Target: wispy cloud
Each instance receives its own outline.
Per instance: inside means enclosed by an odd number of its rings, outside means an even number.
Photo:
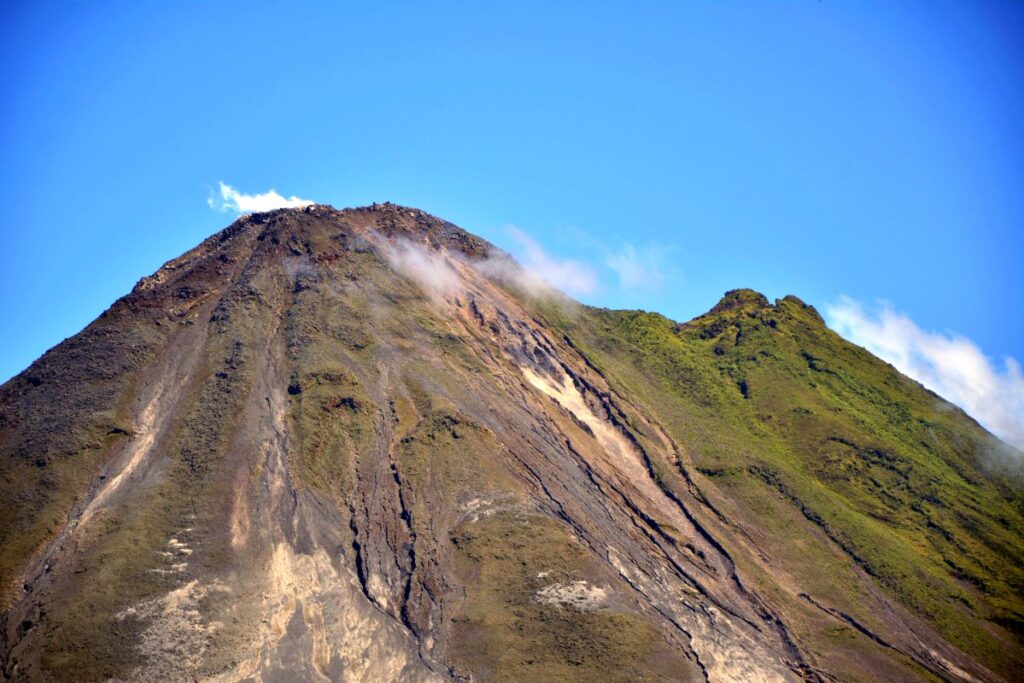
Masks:
[[[525,232],[513,226],[509,226],[506,231],[518,245],[521,253],[521,263],[527,273],[569,294],[578,295],[591,294],[597,290],[599,282],[595,269],[586,263],[573,259],[558,259],[548,254],[538,242]]]
[[[268,211],[281,208],[299,208],[311,205],[316,202],[293,196],[286,198],[278,193],[273,189],[261,194],[243,194],[231,186],[219,181],[219,189],[216,194],[212,192],[207,201],[210,208],[224,212],[233,212],[242,214]]]
[[[606,265],[617,274],[621,288],[631,290],[636,289],[657,290],[662,287],[666,279],[665,269],[663,261],[667,249],[653,245],[646,246],[639,249],[631,244],[625,244],[620,250],[608,253],[605,260]]]
[[[414,282],[435,302],[441,302],[444,298],[460,291],[463,287],[458,274],[443,254],[407,240],[388,241],[382,237],[377,237],[381,252],[395,270]]]
[[[864,347],[902,372],[962,408],[998,436],[1018,448],[1024,449],[1024,379],[1019,362],[1011,357],[1005,357],[1001,365],[986,356],[976,344],[966,337],[923,330],[908,317],[896,311],[890,303],[882,302],[870,310],[849,297],[841,297],[837,303],[825,309],[830,326],[845,338]]]

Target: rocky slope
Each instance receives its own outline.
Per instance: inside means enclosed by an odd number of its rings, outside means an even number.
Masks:
[[[3,606],[0,663],[8,680],[496,680],[713,680],[1012,680],[1024,667],[1024,501],[1020,476],[1005,466],[1006,449],[964,414],[828,330],[814,311],[791,296],[772,305],[754,292],[734,291],[706,315],[681,326],[654,314],[588,309],[538,287],[507,258],[484,241],[419,211],[387,204],[345,211],[319,206],[247,216],[143,281],[84,331],[62,343],[0,389],[0,575]]]

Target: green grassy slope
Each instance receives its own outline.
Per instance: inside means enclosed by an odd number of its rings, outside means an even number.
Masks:
[[[811,595],[824,595],[867,625],[881,618],[858,607],[861,590],[844,568],[813,548],[822,533],[874,582],[936,628],[954,644],[1007,676],[1022,671],[1021,639],[1024,616],[1024,504],[1020,472],[1008,468],[1004,457],[1013,453],[963,413],[885,363],[827,329],[817,312],[793,296],[771,304],[756,291],[732,291],[709,313],[681,326],[655,313],[590,309],[569,318],[549,310],[570,338],[623,391],[648,407],[688,450],[703,480],[733,502]],[[809,634],[832,646],[837,633]]]

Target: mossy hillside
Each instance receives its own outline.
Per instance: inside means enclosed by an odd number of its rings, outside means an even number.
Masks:
[[[435,399],[419,410],[414,425],[403,431],[396,451],[402,474],[419,505],[417,518],[428,519],[431,511],[425,504],[428,497],[436,506],[454,510],[473,496],[485,499],[495,496],[513,496],[520,492],[518,483],[509,476],[502,461],[504,448],[490,431],[463,414],[448,401]]]
[[[470,671],[485,671],[488,681],[541,681],[564,680],[610,681],[654,681],[687,680],[691,668],[678,651],[673,651],[661,635],[643,616],[618,608],[600,608],[587,612],[568,605],[544,604],[535,598],[546,585],[584,580],[596,585],[609,584],[610,578],[558,522],[536,514],[504,512],[461,525],[451,537],[457,548],[456,568],[467,589],[465,603],[453,620],[454,658]]]
[[[351,288],[333,288],[324,296],[307,282],[315,270],[301,256],[279,267],[268,267],[256,253],[214,309],[209,321],[210,335],[194,380],[180,406],[173,431],[158,451],[166,456],[144,505],[109,509],[91,528],[92,548],[80,558],[74,589],[52,600],[42,669],[59,680],[79,675],[84,681],[127,677],[140,662],[139,637],[153,626],[147,617],[110,620],[126,606],[145,604],[183,585],[192,577],[230,576],[235,557],[222,522],[230,516],[240,456],[231,450],[242,414],[262,371],[288,378],[295,442],[289,466],[297,483],[318,489],[340,502],[351,487],[351,457],[377,443],[372,424],[377,409],[365,391],[365,377],[372,377],[377,333],[371,309],[378,284],[371,279],[384,272],[370,255],[353,255],[342,266],[365,279]],[[223,671],[237,657],[238,635],[247,625],[232,619],[213,632],[203,656],[204,671]],[[171,535],[191,544],[186,573],[168,572],[160,558]],[[225,594],[212,590],[203,601],[225,603]],[[283,333],[287,358],[273,358]],[[272,246],[272,233],[260,241]],[[244,600],[234,587],[233,601]],[[213,611],[234,609],[223,603]],[[91,652],[84,666],[81,652]],[[322,263],[321,273],[332,266]]]
[[[181,338],[181,333],[199,322],[198,312],[217,290],[245,247],[243,239],[228,241],[221,237],[238,233],[230,228],[163,267],[155,276],[143,279],[131,293],[116,302],[87,328],[48,351],[27,370],[0,387],[0,601],[6,606],[19,591],[28,560],[40,552],[66,522],[75,506],[92,490],[105,463],[132,435],[132,416],[145,371]]]
[[[235,560],[220,529],[231,510],[212,501],[231,501],[234,469],[229,461],[236,422],[248,399],[272,313],[259,289],[274,286],[261,275],[226,296],[221,307],[235,319],[230,329],[214,325],[203,351],[196,380],[187,389],[172,430],[158,451],[164,455],[141,485],[152,492],[133,503],[102,511],[90,526],[74,571],[77,578],[62,595],[54,596],[46,626],[48,644],[43,654],[42,669],[57,680],[100,680],[127,676],[142,662],[137,641],[149,624],[149,618],[129,615],[121,619],[114,617],[130,606],[157,599],[187,583],[192,576],[222,576]],[[214,671],[231,655],[213,646],[207,651],[205,663]],[[164,555],[173,536],[193,551],[186,557]],[[217,637],[230,643],[234,627],[229,624]],[[187,569],[178,570],[172,565],[187,561]],[[87,660],[80,657],[83,650],[91,653]]]
[[[297,444],[290,459],[300,482],[331,495],[339,503],[353,484],[354,459],[368,457],[380,438],[378,421],[397,421],[397,405],[409,390],[402,390],[400,378],[392,378],[393,387],[384,388],[381,368],[391,356],[409,357],[408,364],[423,356],[434,361],[417,365],[427,379],[437,371],[445,340],[452,336],[439,330],[436,313],[421,292],[389,269],[374,252],[348,252],[344,259],[327,262],[300,260],[294,269],[294,285],[285,318],[285,332],[290,372],[289,399]]]
[[[551,676],[583,675],[590,680],[678,680],[682,665],[653,623],[620,608],[593,613],[537,603],[532,596],[543,586],[521,585],[505,595],[510,602],[497,612],[479,602],[486,589],[477,573],[455,576],[438,568],[451,566],[448,555],[462,553],[457,543],[448,545],[452,527],[474,518],[474,548],[504,546],[508,530],[482,521],[531,508],[521,482],[508,474],[511,457],[495,435],[476,416],[488,401],[502,402],[508,399],[458,330],[417,287],[369,259],[355,268],[346,262],[345,288],[327,288],[324,282],[339,280],[327,267],[310,268],[296,279],[295,296],[285,316],[292,381],[289,395],[297,439],[291,461],[301,480],[321,491],[336,491],[352,484],[343,474],[360,451],[350,429],[361,433],[380,420],[389,421],[376,437],[391,433],[396,480],[402,489],[416,557],[414,596],[421,585],[435,596],[467,594],[466,604],[478,615],[490,614],[486,626],[528,635],[539,623],[543,636],[521,635],[517,642],[522,661],[514,664],[505,643],[480,650],[467,639],[449,655],[468,670],[493,669],[497,680],[551,680]],[[564,546],[538,554],[549,564],[564,563],[568,551],[585,570],[553,573],[565,581],[586,576],[606,578],[557,523],[530,512],[528,526],[518,544],[533,545],[537,528]],[[358,317],[360,329],[371,341],[355,349],[349,344],[345,317]],[[538,583],[530,552],[525,550],[515,565]],[[489,582],[506,583],[499,566],[486,561]],[[466,632],[471,618],[456,615],[453,630]],[[631,665],[641,661],[640,679]],[[384,363],[393,367],[389,374],[380,373]],[[501,562],[511,561],[512,554],[502,554]],[[596,668],[588,662],[598,652]]]
[[[300,482],[327,494],[340,505],[353,485],[354,458],[370,452],[375,443],[372,404],[359,383],[344,366],[337,365],[332,367],[328,364],[315,371],[308,371],[296,375],[291,386],[294,392],[291,398],[292,416],[296,446],[291,457],[291,468]]]
[[[792,297],[773,308],[741,311],[731,324],[737,335],[730,355],[737,373],[743,375],[762,420],[774,423],[774,431],[798,457],[818,489],[839,498],[849,519],[838,526],[864,554],[864,566],[917,607],[936,619],[948,616],[941,602],[932,608],[928,602],[938,588],[954,601],[972,602],[964,596],[979,588],[992,601],[1019,600],[1022,551],[1022,541],[1008,522],[1015,511],[1013,482],[985,471],[989,438],[970,420],[895,371],[823,328],[816,314]],[[902,546],[895,552],[877,552],[879,536]],[[903,577],[915,574],[925,586],[923,594]],[[683,329],[683,333],[700,338],[706,328]],[[907,565],[902,559],[917,556]]]
[[[728,495],[757,515],[775,507],[779,499],[797,508],[811,529],[774,535],[781,547],[792,546],[798,536],[821,530],[887,590],[938,627],[948,637],[969,652],[1011,669],[1018,656],[995,625],[1018,623],[1022,609],[1020,484],[1008,475],[993,474],[985,458],[992,438],[965,416],[875,358],[826,329],[817,313],[792,296],[773,306],[754,292],[737,292],[703,317],[681,327],[657,314],[589,309],[574,318],[562,317],[560,324],[614,383],[652,409],[691,453],[700,470]],[[806,566],[806,579],[828,591],[829,580]],[[855,597],[835,588],[836,598],[855,605]]]
[[[81,494],[94,484],[97,473],[114,448],[124,444],[131,432],[126,403],[138,372],[164,342],[171,325],[157,328],[148,320],[128,321],[113,313],[97,321],[78,336],[61,343],[33,365],[28,372],[5,385],[0,418],[0,498],[0,601],[5,605],[19,591],[26,560],[62,529]],[[64,387],[74,386],[80,390],[69,394]]]
[[[298,483],[310,486],[326,494],[340,505],[353,484],[354,458],[370,452],[376,442],[373,422],[378,408],[367,392],[363,382],[353,371],[353,355],[363,352],[370,341],[352,346],[351,337],[323,333],[320,326],[327,327],[351,314],[346,306],[338,316],[337,306],[328,306],[322,297],[303,293],[288,310],[286,331],[290,370],[288,389],[291,419],[295,443],[290,456],[290,467]]]

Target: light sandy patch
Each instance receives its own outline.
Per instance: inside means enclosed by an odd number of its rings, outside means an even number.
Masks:
[[[250,527],[250,512],[245,487],[240,485],[236,491],[232,508],[230,524],[232,548],[237,551],[244,546],[248,538]]]
[[[592,611],[604,604],[610,591],[609,587],[592,585],[583,580],[566,583],[557,583],[547,586],[536,593],[535,598],[537,602],[559,606],[570,606],[582,611]]]
[[[140,463],[153,447],[156,437],[156,430],[155,425],[157,416],[162,404],[163,391],[159,391],[149,402],[142,412],[135,435],[128,444],[128,450],[125,464],[116,475],[107,479],[102,487],[83,512],[78,522],[77,528],[84,528],[100,508],[108,502],[113,495],[138,468]]]
[[[520,368],[528,382],[543,393],[553,399],[591,429],[599,443],[610,453],[627,457],[632,451],[626,439],[604,420],[595,415],[569,377],[563,373],[558,382],[539,375],[529,367]]]
[[[481,519],[489,517],[502,512],[509,512],[518,509],[515,499],[509,496],[500,496],[488,498],[473,498],[460,506],[460,511],[464,513],[468,523],[476,523]]]
[[[665,496],[652,482],[638,452],[614,426],[593,411],[568,375],[563,372],[561,377],[556,381],[540,375],[528,367],[522,367],[521,371],[531,385],[556,402],[591,430],[595,439],[618,469],[627,475],[629,479],[649,496],[651,501],[663,502]],[[673,505],[668,505],[665,509],[671,509]]]
[[[216,622],[208,623],[201,614],[200,603],[211,591],[226,592],[230,589],[218,583],[203,585],[196,580],[192,580],[157,599],[149,600],[127,609],[116,615],[117,620],[122,621],[129,618],[146,620],[147,625],[141,636],[137,645],[140,654],[145,656],[146,665],[132,673],[131,680],[159,680],[168,676],[170,672],[196,669],[201,665],[212,636],[222,625]]]
[[[394,647],[397,626],[377,610],[360,605],[355,577],[346,572],[338,572],[325,552],[319,548],[311,554],[298,554],[287,542],[276,543],[268,571],[269,584],[264,595],[264,613],[256,646],[233,671],[210,680],[223,681],[262,680],[268,664],[277,660],[279,648],[289,635],[288,629],[296,614],[300,614],[310,636],[305,645],[312,666],[303,673],[312,680],[330,681],[331,662],[340,659],[343,673],[340,680],[358,682],[401,680],[409,674],[410,654]],[[421,672],[417,680],[441,680],[430,672]]]
[[[973,682],[978,682],[979,679],[973,676],[944,657],[937,651],[929,648],[928,653],[950,672],[964,681]]]
[[[382,609],[386,611],[391,607],[387,597],[389,593],[389,588],[378,574],[371,574],[367,582],[367,587],[368,591],[376,603],[380,605]]]

